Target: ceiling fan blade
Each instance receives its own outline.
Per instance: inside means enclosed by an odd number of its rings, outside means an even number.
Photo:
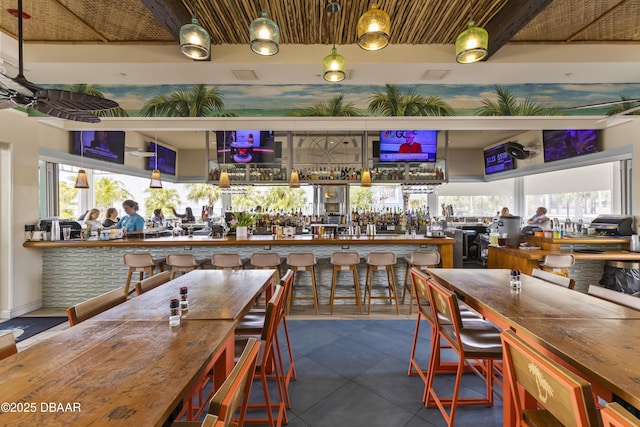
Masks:
[[[0,101],[0,109],[4,109],[13,108],[18,106],[18,104],[11,100],[7,99],[3,99],[1,100]]]
[[[100,118],[87,111],[82,110],[58,108],[43,102],[34,102],[31,106],[31,108],[44,114],[54,117],[70,120],[89,123],[100,123]]]
[[[41,89],[35,93],[35,97],[46,100],[46,103],[52,107],[59,109],[92,111],[107,110],[118,107],[118,103],[114,101],[96,96],[82,93],[63,90],[51,89]]]
[[[584,109],[604,107],[622,104],[627,103],[631,103],[640,102],[640,98],[632,98],[634,99],[620,100],[607,102],[592,104],[581,106],[576,107],[568,108],[568,110],[573,110]]]
[[[28,87],[24,86],[19,82],[5,75],[0,73],[0,89],[4,88],[10,92],[16,93],[22,95],[30,97],[33,96],[33,93]]]

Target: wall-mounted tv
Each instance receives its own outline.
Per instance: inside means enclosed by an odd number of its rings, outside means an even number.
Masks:
[[[435,162],[437,151],[437,131],[433,130],[384,130],[380,132],[379,151],[379,158],[381,162]]]
[[[149,170],[158,169],[161,173],[173,175],[176,175],[176,162],[177,154],[175,150],[169,148],[151,141],[149,145],[148,151],[155,153],[157,148],[157,163],[156,160],[156,156],[150,157],[147,160],[147,169]]]
[[[599,152],[599,142],[598,131],[594,129],[583,129],[577,130],[543,130],[543,139],[544,161],[549,162],[570,158],[577,156]]]
[[[274,135],[273,131],[245,130],[234,130],[230,131],[216,131],[216,141],[218,163],[275,163],[275,150]]]
[[[485,175],[506,171],[515,169],[513,159],[507,152],[505,148],[506,143],[484,150],[484,157]]]
[[[124,164],[125,146],[125,131],[103,131],[85,130],[83,131],[71,131],[72,140],[72,144],[71,153],[91,158],[113,163]]]

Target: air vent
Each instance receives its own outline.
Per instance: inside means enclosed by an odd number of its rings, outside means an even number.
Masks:
[[[248,80],[258,80],[258,77],[254,70],[232,70],[233,73],[237,80],[245,81]]]
[[[451,71],[449,70],[426,70],[420,79],[428,81],[441,80]]]

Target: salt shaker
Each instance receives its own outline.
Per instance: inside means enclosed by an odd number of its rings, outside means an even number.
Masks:
[[[169,324],[171,327],[175,327],[180,326],[180,303],[178,299],[171,299],[170,302],[170,311]]]
[[[180,312],[184,312],[188,311],[188,287],[184,286],[180,288]]]

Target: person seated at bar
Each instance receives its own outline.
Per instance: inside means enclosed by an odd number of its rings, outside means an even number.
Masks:
[[[142,234],[145,224],[145,219],[136,212],[140,209],[138,203],[129,199],[124,201],[122,205],[126,215],[121,218],[115,226],[115,228],[123,228],[125,235],[138,234]]]
[[[175,216],[182,219],[182,223],[194,223],[196,220],[191,208],[187,207],[185,211],[185,214],[178,214],[172,206],[171,208],[174,215]]]
[[[119,221],[117,208],[111,207],[106,210],[105,214],[105,218],[102,224],[104,228],[111,228],[115,226],[118,222]]]
[[[153,211],[154,216],[151,219],[151,220],[153,227],[164,227],[165,225],[165,220],[164,215],[162,211],[162,209],[158,208]]]
[[[501,209],[500,216],[511,216],[511,214],[508,207],[504,207]]]
[[[94,208],[89,210],[88,214],[86,215],[84,223],[89,230],[93,230],[97,231],[103,228],[103,224],[98,220],[100,213],[99,209]]]
[[[537,226],[543,229],[549,228],[550,222],[551,220],[546,216],[547,210],[545,207],[538,207],[535,214],[529,219],[528,219],[527,223],[532,226]]]

